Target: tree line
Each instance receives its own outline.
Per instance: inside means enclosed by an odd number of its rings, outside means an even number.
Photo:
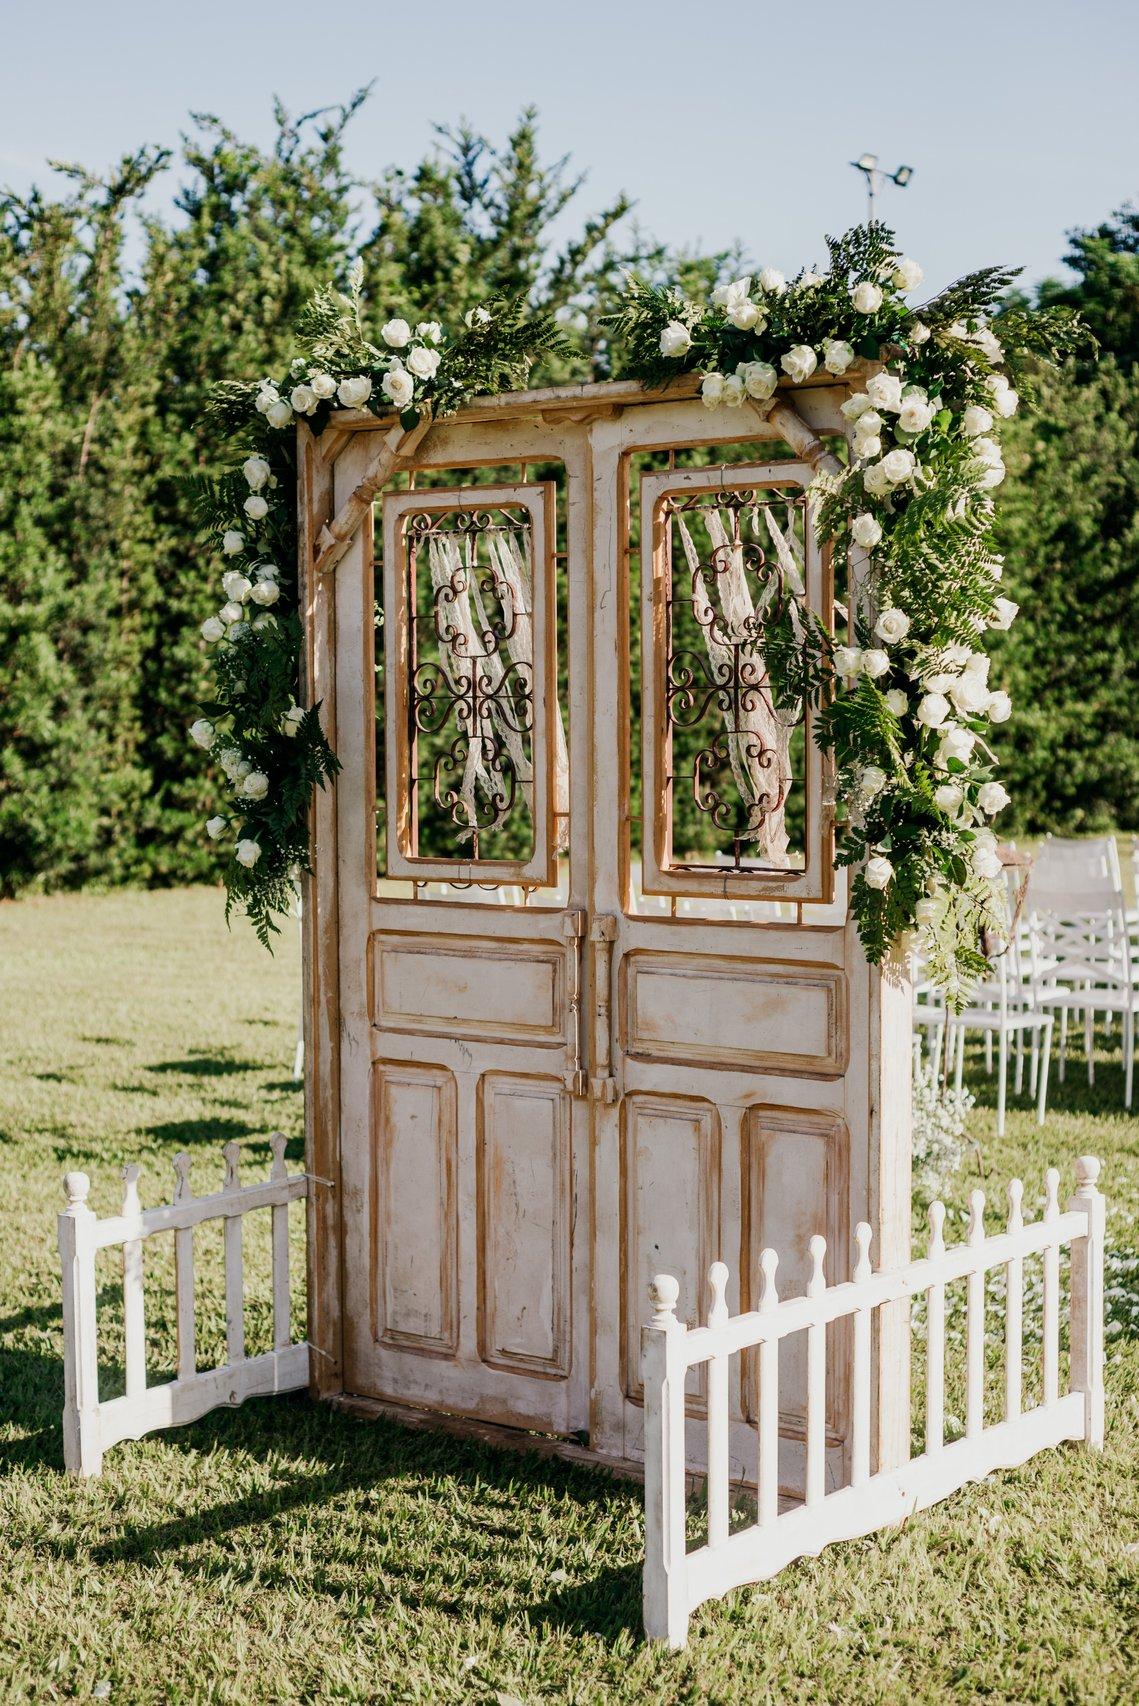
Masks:
[[[437,145],[421,163],[361,183],[344,162],[344,134],[364,94],[340,108],[293,118],[278,106],[274,144],[254,148],[209,114],[196,116],[175,160],[165,149],[143,148],[102,177],[69,165],[61,193],[0,194],[0,896],[84,884],[167,883],[213,879],[216,855],[201,830],[213,794],[185,734],[207,683],[199,623],[217,602],[217,566],[196,537],[192,481],[215,464],[204,408],[214,382],[278,371],[289,354],[292,323],[312,291],[362,260],[373,324],[409,310],[455,318],[488,297],[521,295],[562,317],[573,347],[539,379],[605,378],[621,364],[602,324],[629,267],[695,288],[742,264],[735,251],[699,261],[651,242],[631,224],[623,196],[552,247],[549,227],[575,206],[581,183],[566,160],[544,161],[531,110],[499,148],[466,126],[439,130]],[[1040,295],[1079,306],[1100,341],[1099,356],[1042,378],[1039,412],[1013,421],[1006,440],[1010,478],[999,494],[1008,593],[1023,609],[998,661],[1018,704],[1002,748],[1019,831],[1134,827],[1139,786],[1139,644],[1135,587],[1139,545],[1139,455],[1135,363],[1139,342],[1139,217],[1127,210],[1071,239],[1072,285],[1045,284]],[[171,213],[154,212],[156,186],[177,178]]]

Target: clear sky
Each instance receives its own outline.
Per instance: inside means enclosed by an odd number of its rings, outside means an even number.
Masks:
[[[465,117],[500,141],[523,104],[539,105],[546,157],[568,153],[588,176],[580,207],[587,212],[623,189],[636,198],[642,227],[671,244],[713,249],[740,239],[754,259],[790,271],[821,256],[821,237],[864,218],[863,182],[847,163],[866,150],[916,169],[906,191],[887,186],[880,208],[935,286],[972,267],[998,261],[1024,265],[1029,280],[1057,271],[1068,227],[1096,222],[1139,191],[1139,0],[878,0],[737,0],[725,6],[690,0],[572,0],[564,6],[485,0],[420,0],[413,4],[280,0],[0,0],[0,180],[20,189],[50,178],[43,163],[51,156],[101,168],[144,141],[174,145],[191,109],[211,111],[250,140],[268,141],[274,93],[294,112],[337,101],[374,78],[376,91],[350,131],[349,162],[363,176],[416,161],[431,144],[433,123]]]

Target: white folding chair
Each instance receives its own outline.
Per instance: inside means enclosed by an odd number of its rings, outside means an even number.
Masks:
[[[1035,1002],[1040,1011],[1062,1015],[1061,1048],[1063,1052],[1066,1015],[1083,1014],[1089,1086],[1094,1084],[1094,1025],[1097,1012],[1116,1015],[1121,1019],[1124,1075],[1124,1107],[1129,1110],[1132,1104],[1135,1016],[1139,1006],[1139,989],[1135,987],[1134,957],[1120,882],[1101,877],[1082,889],[1067,888],[1057,892],[1033,883],[1031,913],[1035,970]]]

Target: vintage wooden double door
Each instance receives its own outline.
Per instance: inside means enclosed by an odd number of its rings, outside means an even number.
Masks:
[[[868,1217],[887,1246],[904,1238],[904,1162],[884,1104],[908,1051],[885,1068],[880,1043],[883,985],[861,958],[833,868],[832,804],[807,712],[774,701],[764,644],[800,598],[831,620],[832,568],[815,541],[806,491],[812,474],[764,420],[616,386],[506,398],[435,426],[334,574],[331,682],[341,774],[335,788],[341,1382],[345,1393],[584,1440],[602,1457],[635,1461],[641,1454],[639,1347],[651,1275],[667,1270],[681,1279],[681,1315],[702,1320],[709,1264],[728,1263],[735,1308],[755,1300],[760,1249],[775,1246],[783,1295],[802,1287],[809,1235],[826,1234],[830,1278],[846,1279],[854,1222]],[[790,1484],[796,1480],[803,1382],[793,1346],[784,1360],[780,1402]],[[348,441],[331,470],[333,510],[353,488],[374,442],[364,432]],[[840,428],[841,389],[824,386],[798,393],[798,408],[820,431]],[[842,1354],[833,1360],[828,1413],[836,1469],[845,1444]],[[743,1466],[755,1400],[753,1370],[741,1369],[733,1387]]]

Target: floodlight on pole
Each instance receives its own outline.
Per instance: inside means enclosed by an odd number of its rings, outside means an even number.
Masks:
[[[906,187],[913,176],[914,168],[909,165],[900,165],[892,174],[879,167],[878,158],[875,154],[864,152],[857,160],[849,163],[866,177],[868,201],[868,221],[873,222],[875,215],[875,198],[884,183],[891,182],[900,188]]]

